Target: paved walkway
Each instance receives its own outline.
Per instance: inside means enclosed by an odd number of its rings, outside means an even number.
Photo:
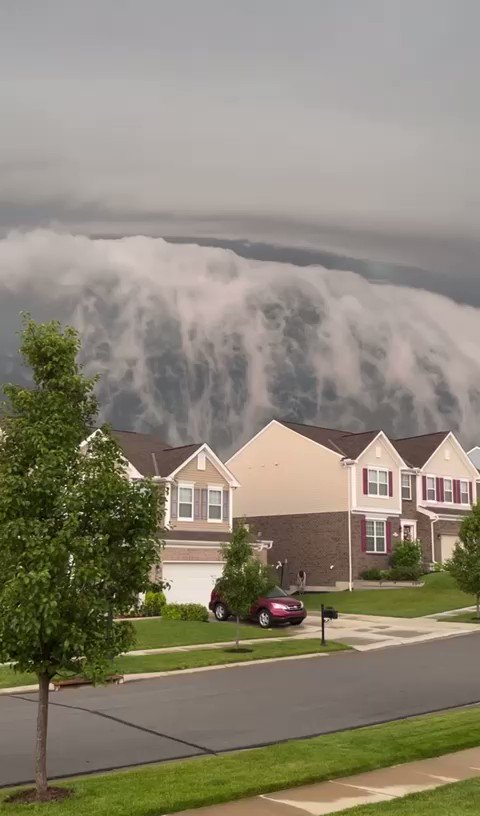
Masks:
[[[305,813],[311,816],[322,816],[358,806],[389,801],[412,793],[432,790],[447,784],[480,776],[480,747],[443,756],[378,770],[349,777],[281,791],[226,804],[181,812],[180,816],[262,816],[300,816]]]

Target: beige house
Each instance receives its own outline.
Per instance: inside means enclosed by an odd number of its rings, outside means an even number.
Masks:
[[[390,439],[382,430],[357,433],[273,420],[226,462],[241,486],[236,491],[235,516],[246,518],[252,530],[274,542],[268,556],[272,563],[287,562],[287,582],[293,584],[299,571],[304,569],[308,587],[349,586],[369,567],[386,568],[394,542],[403,538],[421,540],[425,565],[447,560],[456,541],[462,518],[476,501],[478,472],[453,433],[445,432],[399,440]]]
[[[161,567],[155,576],[169,582],[171,588],[166,591],[168,602],[196,602],[208,605],[211,591],[223,568],[221,544],[229,540],[232,527],[234,493],[240,485],[231,472],[206,443],[192,444],[180,447],[172,447],[155,435],[115,430],[111,433],[120,446],[125,457],[127,477],[131,479],[151,478],[166,486],[165,522],[166,534]]]

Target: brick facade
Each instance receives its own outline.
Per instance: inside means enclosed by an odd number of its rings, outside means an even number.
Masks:
[[[300,514],[260,517],[251,517],[246,519],[253,534],[265,539],[273,541],[273,546],[268,552],[268,562],[274,566],[280,561],[287,559],[288,563],[284,575],[284,585],[294,584],[298,571],[304,569],[307,574],[307,586],[334,586],[336,582],[348,580],[348,516],[346,512],[336,513]]]
[[[361,522],[364,516],[359,514],[352,514],[352,547],[353,579],[359,579],[364,570],[374,568],[384,570],[389,569],[389,561],[390,553],[380,554],[370,553],[362,551],[361,546]],[[387,519],[392,524],[392,548],[398,539],[395,534],[400,534],[400,521],[398,517],[391,517]]]

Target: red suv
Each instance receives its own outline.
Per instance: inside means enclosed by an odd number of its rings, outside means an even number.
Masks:
[[[302,602],[290,596],[283,589],[275,587],[258,599],[251,609],[249,618],[259,623],[262,628],[270,628],[272,625],[290,623],[295,626],[301,624],[305,618],[307,613]],[[218,621],[226,621],[232,614],[215,588],[212,592],[209,607]]]

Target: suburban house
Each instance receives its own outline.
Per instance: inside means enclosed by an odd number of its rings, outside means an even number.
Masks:
[[[240,484],[236,492],[235,516],[245,518],[254,532],[273,541],[267,557],[272,564],[284,563],[285,584],[294,584],[298,571],[306,571],[306,587],[351,586],[368,567],[387,568],[389,554],[395,541],[408,538],[421,541],[425,568],[449,558],[457,538],[461,522],[477,498],[478,471],[453,433],[443,432],[403,439],[391,439],[381,430],[358,433],[281,421],[272,420],[226,462]]]
[[[221,544],[229,540],[232,526],[234,492],[240,485],[227,467],[206,443],[192,444],[173,448],[155,435],[125,431],[113,430],[112,435],[119,445],[126,459],[126,475],[131,479],[152,478],[166,486],[165,527],[165,548],[162,553],[162,564],[155,577],[169,582],[171,588],[165,591],[169,602],[196,602],[207,605],[215,580],[221,575],[223,567]]]

